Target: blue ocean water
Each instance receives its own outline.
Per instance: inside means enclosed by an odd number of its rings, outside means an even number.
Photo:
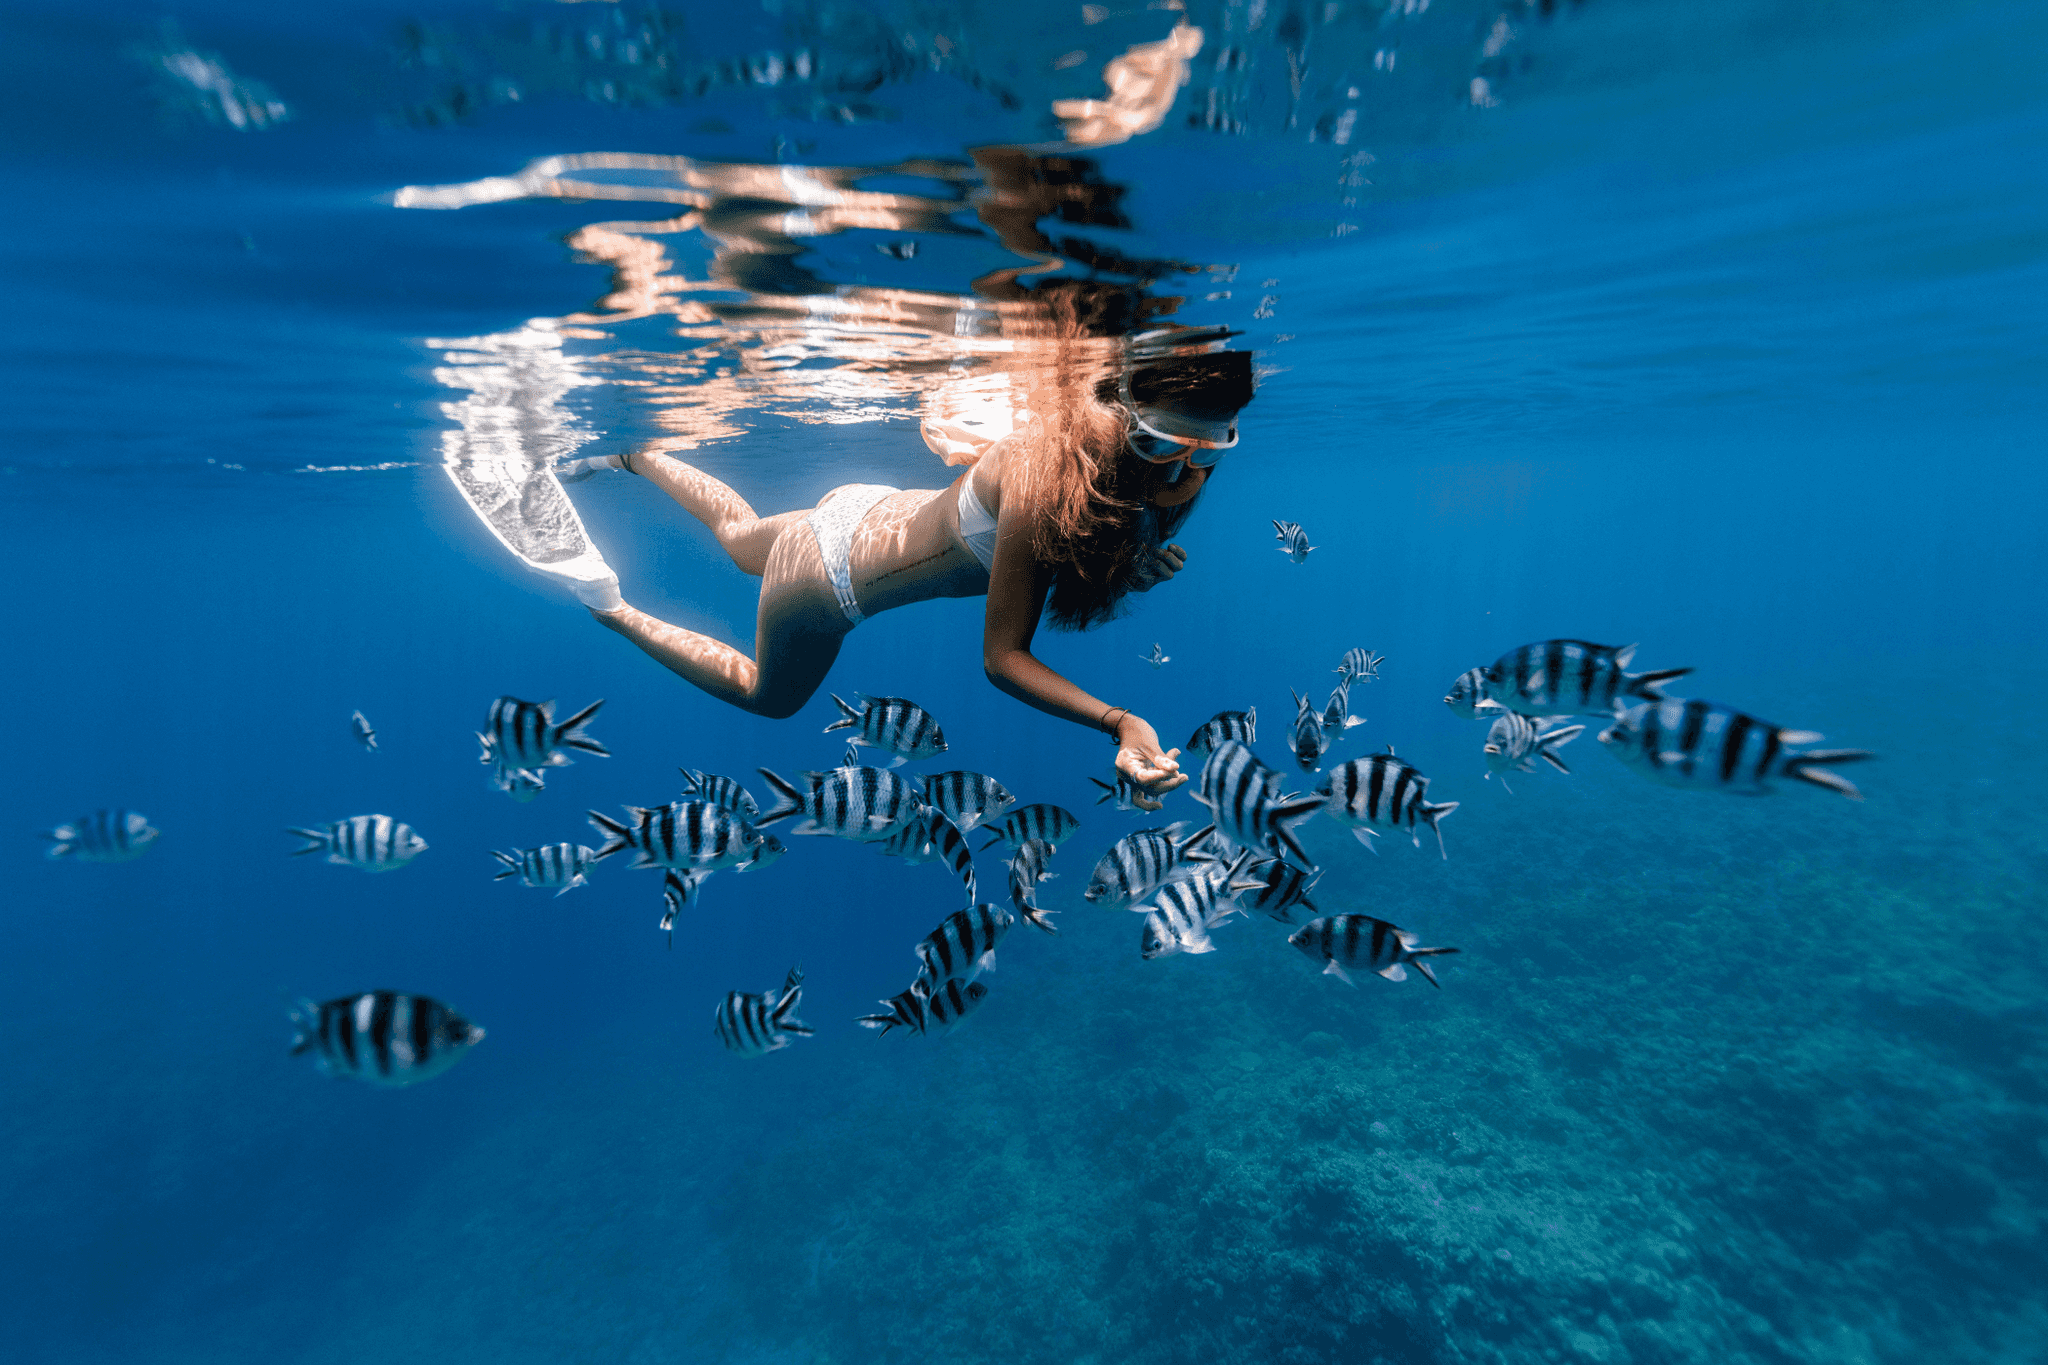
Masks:
[[[2044,14],[2037,5],[1292,3],[1007,10],[909,5],[622,3],[108,4],[4,9],[6,441],[0,460],[14,728],[0,1009],[0,1355],[9,1361],[1255,1362],[2024,1362],[2048,1359],[2048,846],[2036,817],[2044,563]],[[676,441],[766,512],[859,480],[936,487],[951,477],[916,434],[938,335],[828,308],[973,299],[971,280],[1033,263],[982,229],[964,196],[974,147],[1085,156],[1123,221],[1041,221],[1065,274],[1141,275],[1177,321],[1239,328],[1262,373],[1242,437],[1185,533],[1188,570],[1099,632],[1039,639],[1049,663],[1181,737],[1218,709],[1257,706],[1266,760],[1283,766],[1289,689],[1323,691],[1348,647],[1388,656],[1336,758],[1392,745],[1459,805],[1436,852],[1306,824],[1323,910],[1375,914],[1462,951],[1428,984],[1322,978],[1263,917],[1218,928],[1216,953],[1140,962],[1138,918],[1081,901],[1092,858],[1140,819],[1091,804],[1109,746],[1002,697],[980,675],[978,600],[889,612],[849,636],[828,688],[915,696],[941,717],[955,758],[1085,821],[1042,893],[1062,933],[1006,940],[984,1006],[950,1037],[878,1039],[852,1021],[908,981],[911,944],[958,900],[947,872],[807,839],[772,869],[715,877],[667,947],[654,876],[608,861],[566,898],[492,881],[491,849],[591,838],[584,811],[671,799],[678,767],[794,772],[838,757],[824,694],[786,723],[747,718],[691,691],[518,567],[458,498],[441,461],[503,416],[536,457]],[[1440,704],[1459,671],[1552,635],[1644,645],[1638,667],[1695,667],[1683,689],[1882,755],[1854,770],[1863,803],[1804,787],[1753,800],[1651,786],[1581,737],[1557,772],[1483,781],[1482,730]],[[746,645],[756,589],[654,488],[608,475],[571,494],[633,602]],[[286,1001],[384,987],[451,1001],[490,1033],[450,1074],[399,1092],[325,1080],[287,1050]],[[1206,42],[1163,125],[1115,146],[1059,153],[1051,101],[1101,96],[1103,63],[1186,19]],[[616,189],[679,184],[671,167],[428,212],[403,192],[514,176],[537,159],[610,152],[768,169],[687,227],[644,228],[689,206]],[[501,693],[605,705],[592,728],[615,757],[579,759],[524,806],[487,789],[471,736]],[[432,844],[416,865],[377,878],[287,855],[285,829],[375,810],[409,820]],[[727,1056],[708,1027],[724,991],[768,989],[800,960],[813,1037],[762,1061]],[[829,167],[874,168],[864,188],[958,203],[917,227],[796,224]],[[38,831],[103,806],[144,811],[163,837],[126,865],[45,860]],[[640,252],[646,312],[579,236],[597,223]],[[539,318],[550,364],[478,379]],[[1273,552],[1271,518],[1301,520],[1318,549],[1300,566]],[[375,755],[348,738],[357,707],[378,727]]]

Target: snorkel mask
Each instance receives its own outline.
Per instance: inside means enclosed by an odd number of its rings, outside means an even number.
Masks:
[[[1143,364],[1126,362],[1118,378],[1118,399],[1131,424],[1126,443],[1134,454],[1153,464],[1184,462],[1189,468],[1208,469],[1239,442],[1235,413],[1221,417],[1202,417],[1178,406],[1163,406],[1141,402],[1133,393],[1132,378]],[[1208,351],[1233,333],[1220,329],[1207,335],[1198,334],[1188,339]],[[1173,336],[1171,332],[1146,335],[1137,339],[1140,348],[1147,341]],[[1176,470],[1172,481],[1177,481],[1181,471]]]

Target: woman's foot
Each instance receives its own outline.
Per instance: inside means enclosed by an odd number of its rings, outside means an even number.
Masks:
[[[632,473],[628,456],[622,453],[574,460],[557,470],[557,477],[562,483],[581,482],[600,472],[615,470]]]

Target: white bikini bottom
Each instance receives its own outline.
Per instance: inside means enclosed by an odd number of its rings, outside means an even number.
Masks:
[[[806,518],[819,547],[827,577],[838,603],[850,624],[857,625],[865,618],[856,601],[850,574],[850,553],[855,532],[867,513],[877,502],[901,490],[889,486],[869,485],[851,485],[839,490]]]

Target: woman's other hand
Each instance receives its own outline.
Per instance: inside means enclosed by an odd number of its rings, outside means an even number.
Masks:
[[[1127,714],[1117,726],[1119,747],[1115,766],[1118,772],[1154,799],[1137,798],[1137,805],[1148,811],[1159,810],[1162,804],[1157,798],[1187,782],[1188,776],[1180,770],[1176,757],[1180,750],[1162,751],[1156,731],[1142,718]]]
[[[1186,565],[1186,551],[1176,543],[1150,549],[1147,553],[1149,557],[1142,561],[1133,582],[1133,591],[1144,592],[1172,578]]]

